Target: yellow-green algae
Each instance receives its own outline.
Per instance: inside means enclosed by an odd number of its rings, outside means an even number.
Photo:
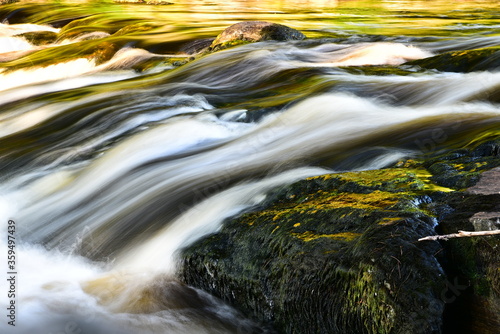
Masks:
[[[440,186],[431,181],[432,174],[424,168],[392,168],[388,169],[374,170],[355,172],[349,172],[337,174],[329,174],[310,178],[308,179],[320,178],[325,179],[334,178],[338,178],[345,181],[354,182],[358,184],[370,187],[378,186],[383,187],[391,186],[391,188],[398,190],[419,190],[440,191],[447,192],[454,191],[454,189]]]
[[[368,215],[373,211],[384,211],[386,216],[376,222],[380,225],[389,225],[405,218],[398,213],[404,212],[408,214],[421,212],[429,215],[429,212],[411,201],[417,196],[435,192],[450,192],[455,190],[434,184],[431,180],[432,175],[425,168],[391,168],[389,169],[375,170],[329,174],[308,178],[305,182],[317,181],[321,183],[331,181],[341,186],[327,190],[323,188],[309,193],[289,194],[287,200],[279,201],[264,210],[243,214],[239,221],[253,227],[257,221],[273,225],[272,233],[276,232],[278,224],[289,228],[299,228],[304,230],[293,235],[303,240],[311,240],[323,237],[341,237],[343,232],[347,236],[351,233],[357,234],[359,232],[347,231],[335,233],[313,233],[318,219],[325,220],[324,215],[333,215],[339,219],[348,219],[354,210],[360,211],[362,215]],[[352,241],[353,238],[345,236],[344,240]],[[378,189],[386,189],[390,191],[383,191]],[[345,213],[340,211],[348,209]],[[322,217],[316,218],[317,214]],[[287,224],[283,225],[284,220]]]
[[[306,231],[308,232],[298,233],[292,233],[292,235],[299,239],[306,242],[314,240],[321,238],[325,238],[338,239],[347,241],[351,241],[355,239],[361,235],[361,233],[345,232],[338,233],[334,234],[315,234],[315,233],[311,231]]]
[[[379,221],[378,224],[381,225],[391,225],[405,218],[397,217],[385,217]]]

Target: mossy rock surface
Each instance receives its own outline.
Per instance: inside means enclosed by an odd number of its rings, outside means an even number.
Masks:
[[[471,220],[479,211],[490,214],[500,211],[500,194],[475,194],[482,186],[471,188],[483,175],[492,175],[500,163],[500,137],[491,135],[474,141],[462,148],[430,152],[411,160],[401,161],[397,167],[371,171],[338,173],[310,178],[273,191],[259,209],[228,220],[219,232],[202,239],[182,251],[179,276],[184,282],[218,296],[245,313],[271,326],[279,333],[452,333],[466,327],[472,333],[493,333],[498,328],[500,273],[498,250],[500,239],[459,239],[442,242],[417,242],[420,237],[436,234],[435,224],[439,223],[439,233],[455,233],[458,229],[473,230]]]
[[[301,181],[272,194],[264,210],[245,214],[236,219],[228,221],[220,233],[207,237],[184,251],[182,269],[180,275],[184,281],[222,298],[261,321],[271,323],[279,333],[439,333],[444,304],[438,297],[444,286],[444,276],[437,261],[432,255],[436,250],[436,244],[421,245],[415,242],[420,236],[433,234],[433,220],[425,211],[426,189],[429,182],[423,169],[409,174],[405,169],[395,169],[326,175]]]
[[[433,69],[445,72],[456,72],[465,73],[477,71],[496,71],[500,69],[500,47],[490,47],[488,48],[484,48],[471,50],[447,52],[433,57],[407,62],[406,65],[415,65],[425,69]]]
[[[482,172],[500,166],[500,140],[487,140],[481,143],[475,145],[471,148],[461,148],[434,154],[428,155],[422,165],[429,170],[432,175],[432,181],[441,186],[448,187],[458,190],[463,190],[474,185],[479,179]],[[500,137],[500,134],[495,135]]]
[[[262,21],[247,21],[234,24],[227,28],[220,34],[216,38],[211,45],[211,49],[215,51],[221,49],[240,44],[270,40],[282,41],[295,40],[301,40],[305,38],[304,34],[297,30],[280,24]]]
[[[444,243],[444,256],[443,265],[447,272],[449,282],[448,289],[443,292],[443,296],[449,306],[445,315],[446,332],[482,333],[497,333],[500,326],[500,252],[500,236],[490,236],[486,237],[451,239]],[[472,151],[472,156],[476,161],[463,164],[450,164],[455,168],[459,167],[463,174],[468,172],[480,175],[474,178],[479,180],[475,185],[466,189],[452,193],[446,198],[446,202],[448,214],[441,220],[438,229],[441,234],[455,233],[460,230],[469,231],[487,231],[500,229],[500,167],[490,168],[500,165],[500,139],[482,144]],[[457,159],[449,159],[451,163]]]

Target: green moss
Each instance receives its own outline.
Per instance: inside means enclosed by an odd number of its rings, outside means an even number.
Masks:
[[[307,232],[299,233],[292,233],[293,236],[300,239],[301,240],[306,242],[315,240],[320,238],[324,238],[339,239],[346,241],[352,241],[361,235],[360,233],[346,232],[337,233],[333,234],[315,234],[314,232],[308,231]]]
[[[369,333],[390,333],[396,324],[396,311],[392,306],[386,291],[380,289],[380,287],[374,274],[378,269],[373,266],[367,265],[362,267],[360,271],[354,276],[346,287],[346,293],[348,302],[343,310],[357,317],[370,320],[363,323],[365,330]]]
[[[470,142],[467,149],[463,148],[442,153],[434,154],[422,164],[434,175],[429,179],[438,185],[457,190],[462,190],[471,186],[477,182],[482,172],[496,167],[500,165],[500,160],[497,155],[500,148],[500,139],[498,139],[498,134],[494,136],[490,135],[484,137],[484,141],[476,141]]]
[[[430,191],[431,192],[438,191],[447,192],[454,191],[452,189],[435,184],[432,180],[432,174],[427,170],[423,168],[390,168],[388,169],[374,170],[358,172],[353,172],[338,174],[323,175],[315,178],[326,180],[334,178],[346,183],[345,188],[356,188],[350,183],[353,183],[358,186],[358,190],[365,189],[365,190],[382,189],[392,192],[407,192],[414,193]]]
[[[391,225],[396,223],[400,221],[405,218],[399,217],[384,217],[377,223],[380,225]]]

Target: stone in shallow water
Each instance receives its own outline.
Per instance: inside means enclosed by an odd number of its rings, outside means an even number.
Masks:
[[[270,40],[284,41],[291,40],[302,40],[306,36],[299,31],[284,25],[269,22],[259,21],[246,21],[244,22],[237,23],[227,28],[220,34],[217,37],[211,45],[212,49],[219,49],[246,42],[256,42]]]
[[[32,32],[28,32],[15,36],[23,37],[29,42],[34,45],[43,45],[50,44],[56,41],[57,37],[57,33],[49,31],[36,31]]]

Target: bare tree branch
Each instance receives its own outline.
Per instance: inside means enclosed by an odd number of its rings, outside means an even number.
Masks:
[[[483,236],[498,235],[500,234],[500,230],[495,230],[491,231],[478,231],[474,232],[464,231],[458,231],[458,233],[443,235],[429,236],[418,239],[418,241],[433,240],[442,240],[440,239],[447,240],[453,238],[468,237]]]

